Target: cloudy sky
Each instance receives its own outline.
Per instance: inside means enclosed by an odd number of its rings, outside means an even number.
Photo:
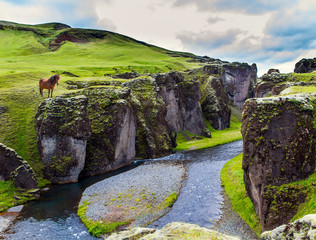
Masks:
[[[62,22],[74,27],[110,30],[153,44],[172,50],[191,52],[198,55],[204,55],[225,60],[253,63],[257,63],[260,76],[270,68],[278,68],[283,72],[292,72],[297,61],[304,57],[309,58],[316,57],[316,0],[310,0],[131,0],[0,0],[0,20],[5,20],[28,24],[35,24],[49,22]]]

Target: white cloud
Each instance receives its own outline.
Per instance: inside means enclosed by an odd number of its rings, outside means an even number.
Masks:
[[[46,8],[41,6],[37,6],[21,5],[21,6],[5,2],[0,2],[0,15],[3,20],[25,23],[34,24],[41,22],[45,18],[46,18],[51,15],[50,10]],[[58,16],[58,13],[55,14]]]

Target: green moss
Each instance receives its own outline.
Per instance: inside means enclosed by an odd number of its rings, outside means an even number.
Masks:
[[[177,199],[177,194],[175,193],[170,193],[170,194],[166,199],[165,197],[164,201],[166,205],[166,207],[172,207],[174,203]]]
[[[12,207],[26,203],[27,201],[35,199],[33,194],[21,189],[17,189],[14,185],[12,181],[0,181],[0,213]]]
[[[70,163],[72,159],[71,157],[64,156],[56,157],[58,156],[53,156],[50,162],[50,163],[49,167],[51,171],[55,172],[57,174],[61,174],[65,172],[65,169],[68,169],[70,165]]]
[[[89,201],[84,201],[78,208],[78,212],[77,214],[81,220],[85,225],[90,233],[94,236],[96,237],[100,237],[100,236],[114,231],[121,226],[127,225],[131,222],[130,221],[120,222],[112,222],[94,221],[92,220],[87,218],[85,214],[90,203]]]

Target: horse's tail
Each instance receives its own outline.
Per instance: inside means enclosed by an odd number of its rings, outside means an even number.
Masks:
[[[39,89],[41,96],[43,96],[43,92],[41,86],[42,81],[44,80],[40,79],[39,82]]]

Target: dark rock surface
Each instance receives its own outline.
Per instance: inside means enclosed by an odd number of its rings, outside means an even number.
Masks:
[[[159,89],[159,94],[162,98],[166,104],[167,112],[166,120],[168,125],[172,132],[176,132],[181,130],[185,130],[190,132],[194,134],[210,137],[211,135],[206,126],[204,122],[202,110],[200,103],[201,95],[200,87],[199,82],[195,81],[186,81],[180,73],[174,72],[156,76],[156,82]]]
[[[244,144],[243,166],[245,183],[247,192],[254,205],[256,211],[260,218],[263,230],[268,230],[287,222],[292,218],[297,210],[297,206],[306,199],[304,192],[297,188],[280,190],[274,187],[284,184],[304,179],[314,172],[315,168],[315,139],[313,125],[313,106],[308,103],[308,99],[288,96],[280,98],[252,99],[247,100],[243,107],[242,132]]]
[[[27,162],[22,159],[13,149],[9,148],[4,145],[0,143],[0,178],[6,181],[13,180],[15,186],[18,188],[30,189],[37,188],[36,176],[34,172]]]
[[[87,153],[85,166],[82,175],[87,176],[91,176],[111,171],[130,164],[134,161],[135,153],[136,116],[135,115],[131,103],[130,91],[126,89],[117,90],[102,88],[84,90],[81,94],[84,94],[88,99],[88,116],[92,131],[91,135],[88,139],[87,144]]]
[[[312,59],[306,59],[304,58],[295,64],[295,67],[294,72],[297,73],[308,73],[316,70],[316,58]]]
[[[288,82],[290,78],[288,74],[283,74],[274,72],[270,74],[265,74],[261,77],[261,81],[260,81],[255,85],[254,92],[254,97],[258,98],[265,97],[269,95],[277,95],[286,88],[290,87],[292,83]]]
[[[67,98],[58,97],[53,99],[47,99],[42,102],[39,107],[36,116],[36,129],[38,137],[38,147],[44,165],[46,177],[54,183],[63,183],[76,182],[80,173],[84,166],[86,151],[86,142],[91,133],[91,130],[87,113],[87,107],[88,99],[84,96],[77,96],[79,97]]]
[[[276,73],[280,73],[280,70],[279,69],[275,69],[271,68],[273,69],[269,69],[267,73],[269,74]]]
[[[207,92],[203,102],[202,101],[202,106],[203,114],[206,120],[209,121],[213,128],[217,130],[222,130],[230,127],[230,121],[231,113],[228,96],[225,90],[222,82],[216,77],[210,77],[210,78],[206,86],[206,90]]]
[[[126,72],[124,73],[115,75],[111,78],[115,78],[116,80],[116,78],[127,79],[132,79],[140,76],[140,74],[133,72]]]
[[[256,83],[257,79],[257,68],[256,64],[252,64],[251,66],[246,63],[239,63],[235,62],[235,63],[224,64],[223,67],[225,71],[222,77],[222,81],[225,88],[228,94],[229,99],[239,108],[241,108],[246,99],[254,96],[253,89]]]
[[[133,80],[122,85],[123,86],[131,90],[132,96],[132,103],[136,118],[136,151],[136,158],[153,158],[170,154],[172,150],[171,132],[168,126],[166,118],[167,112],[166,106],[162,98],[157,94],[155,81],[151,78],[142,78]]]

